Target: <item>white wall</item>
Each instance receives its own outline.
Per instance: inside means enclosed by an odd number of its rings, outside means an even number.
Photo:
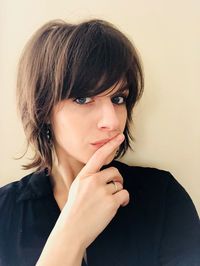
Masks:
[[[128,153],[123,161],[133,164],[152,166],[169,170],[186,189],[191,196],[197,208],[200,213],[200,130],[200,90],[199,86],[200,52],[200,2],[196,0],[150,0],[126,0],[122,1],[116,0],[104,0],[98,1],[86,0],[82,1],[52,0],[1,0],[0,19],[0,143],[1,150],[0,155],[0,185],[18,179],[27,172],[20,170],[20,164],[26,160],[14,160],[13,158],[22,154],[26,146],[23,131],[16,113],[15,96],[16,68],[19,56],[24,45],[33,32],[44,23],[51,19],[61,18],[73,23],[86,18],[103,18],[115,24],[133,40],[142,57],[145,74],[145,92],[141,101],[137,106],[134,113],[135,120],[133,130],[136,140],[134,153]]]

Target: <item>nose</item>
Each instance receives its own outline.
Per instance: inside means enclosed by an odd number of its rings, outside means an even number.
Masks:
[[[119,113],[116,109],[112,102],[109,100],[103,103],[102,104],[100,110],[100,117],[98,123],[98,128],[101,129],[109,131],[117,130],[119,131],[120,126],[120,122]]]

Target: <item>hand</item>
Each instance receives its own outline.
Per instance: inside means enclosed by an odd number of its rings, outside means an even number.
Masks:
[[[84,247],[87,248],[104,229],[116,214],[119,207],[128,205],[129,199],[129,195],[128,191],[123,189],[123,179],[117,168],[111,167],[100,171],[101,168],[105,163],[107,159],[113,152],[124,140],[124,136],[120,134],[105,144],[95,152],[87,163],[82,169],[72,184],[69,191],[67,202],[61,213],[61,218],[72,225]],[[111,181],[115,181],[118,188],[117,193],[113,183],[108,183]]]

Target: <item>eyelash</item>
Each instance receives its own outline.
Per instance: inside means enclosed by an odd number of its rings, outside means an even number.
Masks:
[[[126,104],[126,101],[128,96],[124,95],[117,95],[111,98],[113,99],[121,97],[123,98],[123,102],[121,103],[116,103],[112,102],[117,105],[121,105]],[[83,102],[85,103],[81,102],[83,103],[77,102],[77,100],[83,100],[88,98],[93,99],[90,97],[81,97],[79,98],[75,98],[73,101],[78,104],[81,105],[83,105],[91,103],[93,101],[85,102],[87,103]]]

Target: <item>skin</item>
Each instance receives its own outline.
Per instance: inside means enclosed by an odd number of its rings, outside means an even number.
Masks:
[[[92,98],[78,99],[67,99],[58,103],[53,110],[51,118],[51,124],[54,136],[55,159],[51,179],[55,198],[61,210],[67,200],[69,190],[72,183],[75,178],[94,153],[100,146],[90,144],[104,139],[111,138],[123,132],[126,124],[127,115],[127,111],[124,96],[128,96],[128,90],[122,93],[117,93],[122,85],[120,81],[115,88],[114,86],[104,92]],[[118,147],[109,155],[105,164],[107,164],[113,160]]]
[[[83,256],[86,249],[104,229],[114,217],[117,211],[120,206],[126,206],[129,202],[129,194],[127,190],[123,189],[123,179],[116,168],[112,167],[100,171],[101,167],[104,165],[108,158],[119,145],[123,142],[124,137],[121,133],[101,147],[95,152],[87,163],[82,169],[72,184],[69,193],[69,197],[67,202],[62,210],[60,215],[46,243],[36,266],[55,266],[57,265],[80,266],[82,261]],[[107,182],[111,180],[115,180],[117,184],[121,184],[116,192],[112,183]]]
[[[114,157],[117,149],[124,139],[123,131],[126,123],[127,113],[125,104],[119,105],[113,102],[113,94],[120,88],[116,87],[112,92],[107,95],[99,95],[89,100],[90,105],[80,105],[69,99],[58,104],[54,109],[52,117],[52,124],[55,141],[54,145],[57,158],[52,177],[52,181],[55,199],[56,199],[61,210],[60,215],[46,243],[36,266],[55,266],[57,265],[80,266],[86,249],[104,229],[117,213],[118,208],[126,206],[129,202],[129,194],[127,190],[123,189],[123,179],[117,168],[111,167],[101,170],[102,166],[109,163]],[[112,138],[103,145],[95,147],[89,144],[106,138]],[[117,191],[116,189],[110,181],[114,181],[117,186]],[[122,98],[118,98],[120,103]],[[64,195],[62,199],[58,197]]]

